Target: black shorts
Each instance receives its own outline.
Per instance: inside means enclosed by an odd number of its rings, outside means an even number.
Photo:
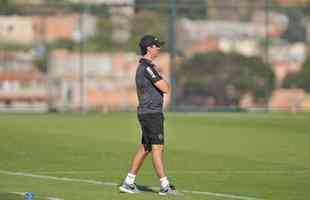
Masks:
[[[163,113],[149,113],[145,114],[138,114],[138,117],[142,131],[142,139],[141,143],[143,144],[146,151],[150,152],[152,149],[152,144],[164,144],[164,118]]]

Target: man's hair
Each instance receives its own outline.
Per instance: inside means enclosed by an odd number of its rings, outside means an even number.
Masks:
[[[140,51],[142,56],[144,56],[147,52],[147,48],[145,47],[140,46]]]

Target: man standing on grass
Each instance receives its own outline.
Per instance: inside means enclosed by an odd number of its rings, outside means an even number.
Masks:
[[[152,158],[153,166],[160,180],[160,195],[172,194],[176,194],[175,187],[170,184],[166,174],[163,161],[164,139],[164,127],[163,104],[163,95],[170,92],[170,87],[166,80],[163,79],[156,69],[156,66],[151,62],[158,56],[160,48],[165,44],[152,35],[145,35],[141,40],[139,44],[142,56],[139,62],[139,65],[136,72],[136,86],[139,103],[138,110],[138,117],[142,131],[142,141],[134,157],[128,174],[123,183],[119,188],[121,192],[132,193],[136,193],[140,192],[135,183],[135,178],[147,155],[151,152]]]

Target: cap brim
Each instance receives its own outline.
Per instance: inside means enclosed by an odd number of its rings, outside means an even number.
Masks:
[[[160,47],[164,46],[165,44],[165,42],[163,41],[160,41],[156,42],[156,45]]]

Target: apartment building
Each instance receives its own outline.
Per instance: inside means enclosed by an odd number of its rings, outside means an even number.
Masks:
[[[22,111],[24,110],[29,111],[48,111],[48,105],[47,77],[36,69],[33,65],[33,59],[32,55],[22,52],[2,52],[0,58],[0,111],[15,111],[13,110]]]
[[[135,72],[137,64],[138,64],[139,56],[134,53],[118,52],[120,53],[84,53],[82,56],[78,53],[70,52],[63,50],[57,50],[52,53],[50,67],[49,75],[52,83],[50,91],[54,99],[53,103],[57,109],[77,109],[82,106],[88,109],[119,110],[132,110],[136,109],[137,103],[135,84]],[[164,75],[162,76],[169,78],[170,76],[170,58],[168,54],[161,54],[156,61],[156,62],[160,67],[159,71]],[[169,103],[170,97],[167,96],[166,103]]]

